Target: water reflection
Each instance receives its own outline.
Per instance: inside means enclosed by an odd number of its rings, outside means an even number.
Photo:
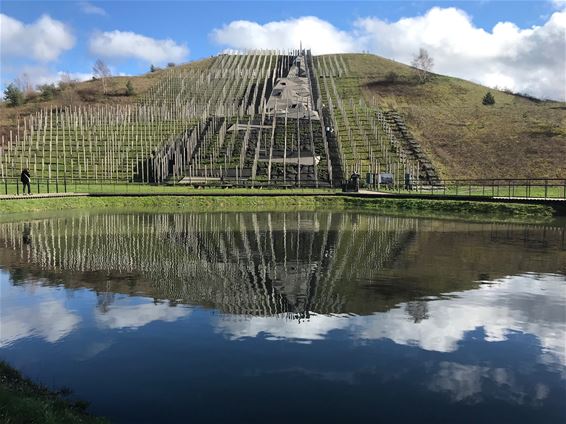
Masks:
[[[532,383],[525,381],[525,376],[519,374],[516,370],[500,367],[492,368],[483,366],[446,362],[440,362],[438,371],[434,374],[428,387],[432,391],[447,394],[453,402],[462,402],[474,404],[480,403],[488,398],[502,400],[508,403],[519,405],[527,403],[533,406],[540,406],[541,402],[549,395],[549,387],[541,382]]]
[[[523,272],[566,273],[566,252],[563,227],[545,227],[498,224],[475,224],[351,214],[315,213],[258,214],[115,214],[89,215],[0,225],[0,262],[11,272],[14,282],[45,276],[47,284],[64,282],[66,288],[89,287],[97,291],[101,310],[105,309],[115,293],[138,294],[175,302],[211,306],[227,313],[266,316],[285,314],[298,319],[308,318],[310,314],[349,313],[365,314],[389,309],[402,302],[415,324],[428,317],[428,307],[421,297],[480,287],[480,280],[490,280]]]
[[[69,362],[86,374],[114,366],[103,389],[94,390],[89,380],[69,375],[67,385],[84,389],[86,399],[106,405],[99,410],[120,422],[134,419],[113,401],[131,390],[133,402],[145,397],[153,400],[138,410],[142,420],[149,416],[151,405],[170,405],[173,392],[190,399],[186,382],[198,381],[210,402],[178,401],[179,405],[190,404],[194,413],[211,414],[214,383],[243,395],[253,389],[271,396],[263,402],[275,408],[282,394],[271,383],[288,381],[288,390],[299,382],[308,392],[333,394],[352,389],[360,403],[367,393],[378,393],[385,399],[398,389],[399,396],[411,402],[426,392],[429,399],[474,406],[493,402],[552,410],[552,418],[566,414],[556,401],[565,394],[566,358],[566,252],[564,227],[508,224],[489,224],[385,217],[377,215],[303,212],[299,213],[134,214],[85,214],[26,222],[0,224],[0,355],[27,365],[40,349],[41,359],[64,375]],[[371,408],[363,407],[358,418],[372,419]],[[182,420],[182,409],[171,413],[171,422]],[[144,378],[146,368],[154,369],[150,386]],[[225,410],[237,411],[247,404],[243,401]],[[135,372],[122,367],[135,359]],[[218,411],[206,418],[226,420]],[[35,368],[38,376],[50,375]]]
[[[171,322],[183,317],[187,317],[191,311],[187,308],[176,308],[172,307],[168,304],[159,303],[155,304],[151,303],[131,304],[127,301],[113,306],[104,311],[97,310],[95,316],[96,322],[101,328],[116,329],[125,329],[123,328],[135,329],[155,321]]]
[[[467,333],[481,328],[484,334],[480,337],[487,341],[505,341],[510,334],[518,332],[536,336],[542,349],[541,362],[566,365],[564,347],[566,331],[566,288],[564,276],[555,275],[525,275],[513,277],[507,277],[476,289],[457,293],[448,293],[445,298],[403,303],[388,311],[362,316],[338,315],[311,315],[308,325],[272,317],[252,317],[247,319],[219,318],[217,329],[231,338],[238,339],[257,336],[263,333],[271,340],[284,339],[300,341],[322,340],[332,331],[343,330],[356,339],[377,339],[386,338],[403,345],[414,345],[423,349],[440,352],[454,352]],[[414,308],[427,310],[426,316],[413,319]]]
[[[5,277],[0,275],[1,310],[0,337],[0,348],[8,345],[20,339],[33,336],[38,336],[52,343],[59,341],[73,331],[81,321],[80,315],[67,307],[65,300],[61,295],[50,288],[32,285],[25,286],[25,292],[26,296],[22,296],[22,291],[11,289],[4,281]]]

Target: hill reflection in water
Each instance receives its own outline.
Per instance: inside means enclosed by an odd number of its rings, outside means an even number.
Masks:
[[[546,273],[566,273],[566,252],[563,227],[523,226],[508,224],[484,224],[400,218],[358,214],[301,212],[297,213],[136,214],[117,214],[83,215],[0,225],[0,263],[11,272],[14,281],[38,278],[45,284],[63,284],[68,288],[86,287],[98,292],[101,310],[107,309],[116,293],[148,296],[157,300],[213,307],[225,313],[256,316],[286,316],[299,319],[308,318],[310,314],[368,314],[389,309],[406,301],[406,312],[417,321],[427,318],[427,305],[423,297],[476,288],[484,281],[527,272]]]

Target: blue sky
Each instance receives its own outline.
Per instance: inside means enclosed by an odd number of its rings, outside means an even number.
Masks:
[[[566,26],[561,17],[551,22],[554,15],[564,14],[564,1],[447,1],[289,2],[238,2],[130,1],[1,1],[0,9],[3,16],[10,18],[11,25],[2,24],[2,86],[26,71],[35,83],[55,79],[62,70],[82,78],[87,77],[97,57],[102,57],[116,74],[138,74],[146,71],[151,63],[182,62],[210,56],[226,48],[290,47],[300,38],[317,53],[337,51],[369,51],[406,63],[421,45],[432,51],[437,60],[436,71],[474,80],[489,85],[506,85],[512,89],[549,97],[562,98],[560,88],[555,96],[550,87],[558,81],[549,81],[546,89],[522,75],[516,75],[509,71],[524,52],[514,52],[514,56],[499,67],[491,66],[476,75],[469,70],[487,59],[479,53],[470,58],[466,51],[490,49],[491,45],[500,45],[500,55],[495,52],[487,58],[496,62],[507,54],[504,50],[519,49],[533,27],[544,28],[552,23],[552,27],[541,36],[530,37],[540,43],[524,56],[536,56],[536,50],[560,47],[560,33]],[[61,43],[48,58],[29,53],[37,41],[33,36],[34,26],[44,16],[50,17],[49,28],[53,21],[61,24],[68,39],[56,35],[46,49]],[[533,74],[533,65],[545,66],[554,73],[562,71],[559,63],[562,57],[558,51],[558,64],[537,59],[534,63],[520,64],[525,73]],[[510,34],[494,34],[494,26],[502,22],[511,22],[515,27]],[[405,33],[401,20],[405,18],[410,26],[422,29],[422,42],[418,33]],[[150,47],[144,52],[129,48],[128,43],[146,44]],[[459,40],[443,50],[440,45],[443,40]],[[461,35],[458,27],[449,25],[463,16]],[[286,34],[294,32],[295,36],[281,40],[280,26]],[[412,43],[393,48],[400,40],[413,39]],[[37,37],[46,38],[44,30],[35,32]],[[300,20],[305,17],[316,17],[317,21]],[[431,10],[439,11],[436,18],[430,15]],[[514,39],[515,44],[508,46],[508,38]],[[242,26],[234,23],[242,20],[248,22]],[[454,66],[457,60],[462,66]]]

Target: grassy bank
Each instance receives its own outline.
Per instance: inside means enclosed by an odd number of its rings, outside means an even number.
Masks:
[[[21,423],[32,424],[36,423],[41,424],[88,423],[106,423],[107,421],[101,418],[91,416],[85,412],[86,404],[80,401],[70,401],[64,398],[62,393],[52,391],[25,378],[17,371],[4,362],[0,360],[0,422],[7,424],[14,424]]]
[[[126,208],[130,211],[144,211],[150,210],[163,212],[198,211],[221,211],[226,212],[316,210],[359,210],[427,217],[451,217],[471,219],[498,219],[507,220],[511,219],[544,220],[552,217],[553,211],[551,207],[539,205],[463,201],[408,199],[393,199],[377,198],[373,199],[342,196],[223,196],[204,196],[182,197],[157,195],[145,197],[84,197],[5,200],[0,202],[0,213],[7,219],[11,219],[9,215],[44,211],[58,211],[72,209],[84,209],[93,210],[110,208],[117,209]]]

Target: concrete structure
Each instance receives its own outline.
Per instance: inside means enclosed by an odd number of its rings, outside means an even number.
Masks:
[[[279,78],[276,83],[266,104],[266,114],[270,116],[283,117],[305,119],[309,119],[320,120],[318,113],[313,108],[310,83],[307,74],[305,66],[305,55],[300,55],[295,58],[294,62],[289,71],[287,77]]]

